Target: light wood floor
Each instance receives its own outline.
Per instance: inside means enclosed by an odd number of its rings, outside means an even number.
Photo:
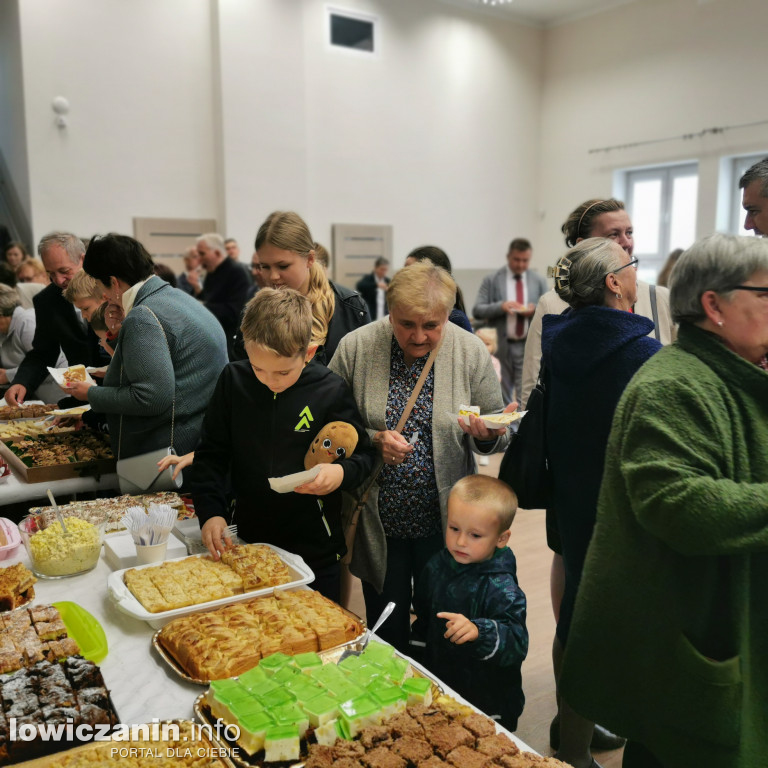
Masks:
[[[510,545],[517,558],[519,582],[526,595],[528,608],[527,619],[530,640],[528,656],[522,668],[526,704],[516,734],[534,750],[544,755],[552,754],[549,744],[549,727],[556,710],[554,678],[552,672],[551,649],[555,628],[550,599],[549,577],[552,554],[546,545],[545,526],[545,514],[543,510],[519,510],[512,526]],[[621,768],[622,750],[604,753],[594,753],[602,768]],[[351,609],[361,616],[366,616],[359,581],[353,591]],[[491,457],[489,466],[480,468],[481,473],[497,476],[500,460],[499,456]]]

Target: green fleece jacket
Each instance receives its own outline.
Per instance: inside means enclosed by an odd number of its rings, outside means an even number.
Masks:
[[[644,743],[664,765],[726,768],[768,766],[768,441],[768,373],[731,352],[715,336],[684,323],[677,342],[653,356],[631,381],[617,408],[610,437],[594,535],[588,553],[565,658],[561,684],[564,696],[577,711],[621,734]]]

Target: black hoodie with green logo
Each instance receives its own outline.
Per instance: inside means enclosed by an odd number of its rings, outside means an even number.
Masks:
[[[343,379],[313,360],[306,366],[295,384],[283,392],[274,393],[256,378],[248,360],[228,364],[221,373],[204,420],[200,444],[195,454],[192,490],[195,507],[201,526],[211,517],[221,516],[229,520],[229,500],[226,490],[229,473],[235,504],[234,521],[238,527],[238,537],[248,542],[269,543],[301,556],[311,568],[318,569],[336,562],[346,551],[341,524],[341,489],[352,491],[372,472],[375,453],[350,390]],[[319,431],[331,421],[342,421],[352,424],[358,432],[358,444],[352,456],[339,460],[345,475],[340,488],[324,497],[293,493],[279,494],[271,490],[268,480],[304,470],[304,455]]]

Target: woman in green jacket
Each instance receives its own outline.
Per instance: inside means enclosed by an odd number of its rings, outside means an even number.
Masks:
[[[583,574],[561,679],[563,693],[578,712],[629,738],[623,766],[681,766],[742,768],[768,764],[768,489],[768,373],[759,366],[768,352],[768,240],[715,234],[693,245],[679,260],[672,274],[671,305],[673,318],[681,324],[677,342],[653,356],[630,382],[617,408],[610,437],[596,525]]]

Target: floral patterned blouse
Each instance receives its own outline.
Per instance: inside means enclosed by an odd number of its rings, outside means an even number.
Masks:
[[[415,539],[441,533],[442,527],[438,490],[435,477],[432,444],[432,420],[434,377],[434,367],[429,373],[402,432],[403,437],[410,442],[415,432],[419,433],[413,450],[400,465],[384,465],[378,479],[379,491],[379,513],[386,536],[402,539]],[[394,431],[429,356],[417,359],[410,367],[405,361],[402,349],[393,338],[392,343],[389,388],[386,412],[386,428]]]

